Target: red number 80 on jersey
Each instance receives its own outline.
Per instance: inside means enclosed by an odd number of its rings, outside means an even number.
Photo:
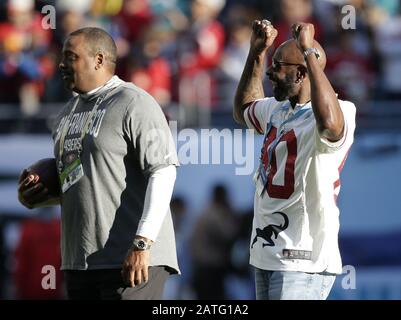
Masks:
[[[267,186],[266,191],[270,198],[287,199],[291,196],[294,191],[295,179],[294,175],[296,156],[297,158],[297,140],[293,129],[283,134],[278,143],[271,152],[272,158],[270,161],[269,158],[268,146],[277,138],[277,128],[273,126],[264,142],[262,150],[262,161],[264,170],[266,171],[270,162],[270,169],[267,178]],[[273,179],[277,172],[277,166],[276,151],[277,147],[283,147],[282,141],[286,141],[287,157],[284,169],[284,185],[277,185],[273,184]],[[279,159],[279,161],[283,161],[285,159]]]

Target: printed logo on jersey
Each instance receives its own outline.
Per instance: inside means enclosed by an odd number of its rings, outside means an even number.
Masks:
[[[282,212],[275,212],[272,214],[277,214],[282,216],[284,220],[283,224],[279,225],[274,225],[272,224],[268,225],[262,229],[258,228],[256,228],[256,234],[253,240],[251,247],[252,248],[259,238],[260,238],[266,242],[262,242],[262,247],[269,246],[275,246],[275,244],[272,238],[274,236],[275,239],[277,239],[279,233],[287,229],[289,222],[287,215]]]
[[[64,143],[64,152],[70,152],[75,151],[79,149],[81,140],[80,137],[82,132],[91,113],[89,110],[85,112],[74,113],[68,126],[69,127],[66,136],[67,137]],[[89,121],[85,135],[91,135],[95,138],[97,137],[105,115],[106,109],[101,110],[97,110],[96,112]],[[64,116],[60,122],[58,127],[56,131],[57,135],[55,140],[58,141],[60,138],[61,132],[68,117],[69,116]]]

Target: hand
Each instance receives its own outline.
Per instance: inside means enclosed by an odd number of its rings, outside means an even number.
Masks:
[[[24,169],[21,174],[19,178],[18,197],[19,201],[26,207],[30,209],[34,208],[36,204],[46,201],[49,197],[48,191],[39,180],[39,176],[35,174],[31,173],[25,169]]]
[[[303,53],[306,49],[311,48],[314,46],[314,38],[315,32],[313,24],[307,23],[296,23],[292,25],[292,32],[293,38],[297,41],[297,45],[298,47],[302,52]]]
[[[150,259],[150,250],[139,250],[135,248],[130,248],[127,253],[125,260],[122,267],[122,271],[121,271],[124,282],[128,284],[132,287],[142,284],[142,279],[145,284],[148,280],[148,271]]]
[[[254,53],[259,54],[263,53],[272,45],[278,34],[278,32],[271,24],[268,20],[256,20],[253,22],[252,29],[253,29],[251,39],[251,49]]]

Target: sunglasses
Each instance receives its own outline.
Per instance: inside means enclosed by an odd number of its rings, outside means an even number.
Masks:
[[[305,65],[304,64],[294,63],[287,62],[283,61],[273,60],[271,66],[272,70],[276,72],[280,70],[281,66],[301,66],[305,67]]]

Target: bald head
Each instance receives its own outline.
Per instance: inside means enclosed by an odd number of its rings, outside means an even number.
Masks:
[[[274,59],[280,61],[284,61],[293,63],[297,64],[306,65],[303,55],[297,45],[296,40],[291,39],[282,43],[276,50],[274,54]],[[326,55],[323,49],[319,43],[314,39],[314,46],[320,53],[319,63],[323,70],[326,65]]]

